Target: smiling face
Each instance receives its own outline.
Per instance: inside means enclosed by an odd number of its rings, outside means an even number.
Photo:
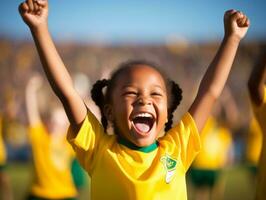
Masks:
[[[162,130],[167,120],[167,92],[165,83],[163,78],[159,72],[153,68],[146,65],[137,65],[122,72],[117,78],[115,82],[115,86],[112,93],[110,106],[109,104],[106,114],[109,120],[113,122],[116,133],[123,137],[123,138],[140,147],[147,146],[155,142],[159,132]]]

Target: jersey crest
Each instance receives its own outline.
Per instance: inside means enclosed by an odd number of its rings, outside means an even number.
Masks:
[[[166,172],[165,180],[167,184],[169,184],[173,178],[175,174],[176,170],[177,160],[173,158],[172,158],[168,155],[167,154],[164,156],[162,156],[160,160],[162,163]]]

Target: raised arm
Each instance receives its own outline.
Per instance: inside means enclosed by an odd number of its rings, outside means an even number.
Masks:
[[[201,81],[197,95],[194,101],[189,110],[190,114],[192,115],[199,130],[200,131],[203,127],[207,119],[216,100],[220,95],[222,91],[228,76],[236,54],[237,49],[239,45],[240,41],[245,35],[248,29],[249,25],[249,20],[245,15],[238,11],[234,10],[230,10],[225,12],[224,19],[224,26],[225,32],[223,40],[217,53],[204,75]]]
[[[19,5],[19,11],[24,21],[29,27],[31,31],[39,56],[44,70],[52,88],[55,93],[61,101],[71,124],[74,127],[82,122],[86,115],[87,111],[86,107],[83,101],[80,97],[75,90],[70,76],[55,47],[48,29],[48,2],[45,0],[28,0]]]
[[[266,47],[263,47],[259,57],[253,69],[249,78],[248,85],[248,87],[250,98],[254,104],[255,103],[258,107],[259,106],[263,103],[264,97],[264,88],[266,80]]]
[[[33,126],[40,123],[41,121],[41,119],[38,106],[37,94],[38,90],[41,86],[42,82],[42,80],[40,76],[39,76],[36,75],[31,78],[30,79],[27,84],[26,89],[25,97],[27,114],[28,120],[30,126]]]

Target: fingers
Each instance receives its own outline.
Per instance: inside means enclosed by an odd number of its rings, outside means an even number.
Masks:
[[[245,22],[243,26],[247,26],[246,27],[250,26],[250,21],[248,17],[247,16]]]
[[[35,0],[35,1],[39,6],[43,7],[47,6],[48,3],[47,0]]]
[[[247,16],[240,11],[234,10],[233,9],[231,10],[226,11],[224,16],[225,20],[228,20],[232,22],[236,22],[239,27],[248,27],[250,23],[250,22]]]
[[[34,11],[38,11],[40,9],[38,3],[35,1],[33,1]]]
[[[34,7],[33,0],[26,0],[25,2],[27,3],[29,10],[28,10],[31,14],[34,10]]]
[[[236,20],[238,26],[241,27],[248,27],[250,22],[249,21],[248,17],[242,13],[240,11],[240,14]]]
[[[242,20],[243,16],[242,12],[239,11],[235,12],[235,13],[231,15],[231,20],[234,21]]]
[[[48,6],[48,4],[46,0],[26,0],[25,2],[21,3],[19,7],[19,11],[21,14],[26,13],[30,13],[39,14],[41,13],[41,9]]]
[[[27,3],[23,2],[25,3],[21,3],[19,7],[19,10],[20,14],[23,14],[29,11],[29,7],[28,7]]]
[[[227,10],[224,15],[224,19],[227,19],[231,16],[237,12],[237,10],[231,9],[232,10]]]

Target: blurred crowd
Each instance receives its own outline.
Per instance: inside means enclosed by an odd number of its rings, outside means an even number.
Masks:
[[[162,44],[121,44],[117,45],[103,44],[87,44],[68,42],[57,43],[57,48],[74,80],[77,88],[85,98],[90,96],[90,90],[92,85],[96,80],[108,77],[110,72],[122,62],[133,59],[143,59],[157,63],[168,75],[180,85],[183,91],[183,99],[175,114],[177,121],[186,110],[187,110],[195,96],[200,80],[215,54],[219,44],[215,41],[206,43],[191,43],[184,41],[170,40]],[[8,162],[17,161],[27,161],[31,160],[31,150],[27,134],[27,122],[25,100],[25,91],[28,80],[35,74],[44,74],[34,45],[32,41],[19,41],[0,38],[0,78],[1,82],[0,87],[0,113],[3,123],[2,122],[3,137],[7,153]],[[226,87],[230,90],[231,95],[235,102],[236,108],[240,114],[232,123],[228,122],[234,145],[234,155],[230,163],[242,163],[246,161],[246,157],[247,141],[252,114],[249,101],[247,87],[247,81],[259,50],[262,43],[256,42],[243,42],[240,47],[238,52],[228,81]],[[43,84],[42,89],[38,94],[39,106],[40,112],[44,122],[50,117],[52,109],[56,107],[59,103],[52,92],[48,84]],[[216,117],[222,117],[222,114]]]

